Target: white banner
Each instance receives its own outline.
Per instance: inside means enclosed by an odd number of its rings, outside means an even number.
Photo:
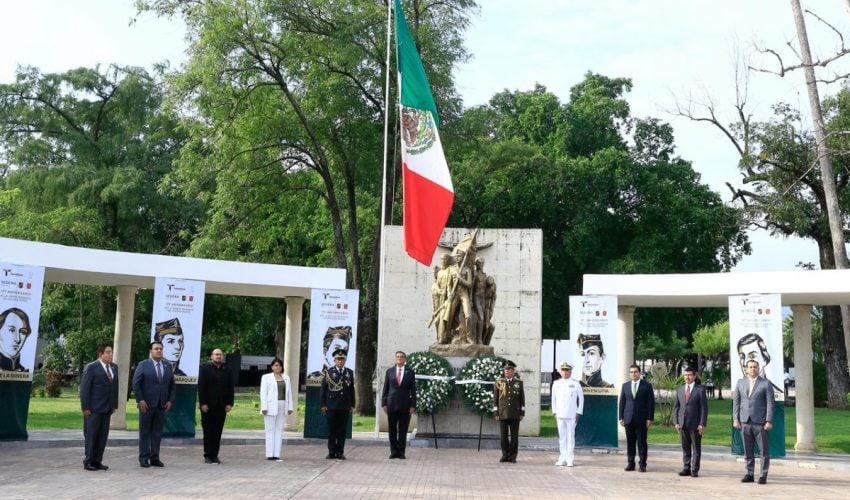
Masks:
[[[311,295],[309,334],[307,365],[308,378],[319,376],[325,368],[333,365],[333,352],[339,348],[347,351],[346,366],[353,370],[355,366],[359,295],[359,290],[343,290],[313,289]]]
[[[758,361],[761,372],[774,386],[777,400],[784,400],[783,377],[782,315],[781,295],[776,294],[729,296],[730,361],[732,389],[744,375],[744,367],[747,361],[751,359]]]
[[[39,330],[39,321],[44,279],[44,267],[39,267],[0,263],[0,328],[0,380],[31,381],[35,365],[36,347]]]
[[[617,373],[619,362],[617,335],[617,296],[570,296],[570,339],[567,350],[567,359],[573,366],[572,378],[580,381],[585,394],[619,394],[615,384],[619,378]],[[558,360],[557,366],[564,360]]]
[[[175,376],[175,382],[179,384],[196,384],[200,361],[200,352],[205,294],[205,282],[170,278],[157,277],[155,283],[151,333],[151,340],[160,340],[163,344],[163,357],[173,365]]]

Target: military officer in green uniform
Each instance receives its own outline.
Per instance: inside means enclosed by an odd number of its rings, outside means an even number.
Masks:
[[[328,452],[327,459],[336,459],[345,460],[344,450],[346,437],[346,428],[350,412],[354,411],[355,403],[354,372],[345,366],[347,351],[338,349],[333,352],[334,366],[325,368],[323,374],[320,392],[320,403],[321,411],[327,416],[328,438]]]
[[[494,390],[494,412],[496,420],[500,423],[501,443],[502,456],[499,462],[508,462],[515,463],[518,449],[518,434],[519,424],[525,413],[525,401],[524,390],[522,381],[515,377],[516,364],[509,360],[504,363],[504,377],[496,380]]]

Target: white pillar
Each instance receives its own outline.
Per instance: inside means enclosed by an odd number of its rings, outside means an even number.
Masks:
[[[815,427],[813,393],[812,343],[811,336],[811,305],[792,305],[794,325],[794,354],[795,376],[796,439],[795,450],[799,452],[813,452],[817,450],[815,435]]]
[[[306,299],[302,297],[286,297],[285,300],[287,305],[286,313],[284,357],[284,363],[286,372],[289,376],[292,384],[292,396],[297,399],[299,391],[300,357],[301,351],[301,328],[303,305]],[[296,400],[295,411],[286,417],[285,424],[285,430],[290,431],[296,431],[298,424],[297,402]]]
[[[617,347],[619,356],[618,374],[616,378],[615,387],[619,388],[626,381],[630,365],[634,364],[634,313],[636,308],[632,306],[618,306],[618,343]],[[618,439],[620,448],[624,448],[626,445],[625,431],[623,427],[618,425]]]
[[[130,383],[129,379],[134,313],[135,299],[138,288],[131,286],[117,286],[118,292],[113,347],[113,361],[119,366],[119,385],[118,408],[111,418],[110,429],[127,430],[126,415],[127,396]]]

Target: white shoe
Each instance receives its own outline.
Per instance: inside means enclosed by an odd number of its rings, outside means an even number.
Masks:
[[[567,467],[572,467],[574,466],[573,463],[567,463],[567,465],[566,463]]]
[[[554,465],[559,466],[565,466],[566,464],[566,462],[561,460],[557,460]]]

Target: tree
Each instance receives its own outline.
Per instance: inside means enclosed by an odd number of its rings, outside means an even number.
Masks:
[[[139,8],[163,15],[179,15],[187,22],[191,56],[183,72],[174,75],[174,104],[186,110],[184,125],[191,135],[172,180],[189,196],[199,196],[210,202],[210,218],[193,244],[192,253],[274,263],[334,266],[347,269],[348,286],[361,290],[356,367],[359,398],[357,409],[362,413],[374,413],[374,398],[370,397],[376,351],[380,227],[379,214],[384,101],[385,41],[386,1],[358,0],[342,3],[331,0],[237,0],[186,2],[179,0],[138,1]],[[471,0],[427,1],[406,2],[406,13],[426,67],[443,124],[458,114],[460,101],[455,92],[451,75],[452,67],[466,57],[461,38],[474,4]]]
[[[694,333],[692,350],[702,355],[712,362],[712,367],[707,375],[713,380],[718,390],[718,399],[722,400],[722,387],[729,382],[729,371],[728,366],[729,362],[730,336],[728,321],[703,326]]]

